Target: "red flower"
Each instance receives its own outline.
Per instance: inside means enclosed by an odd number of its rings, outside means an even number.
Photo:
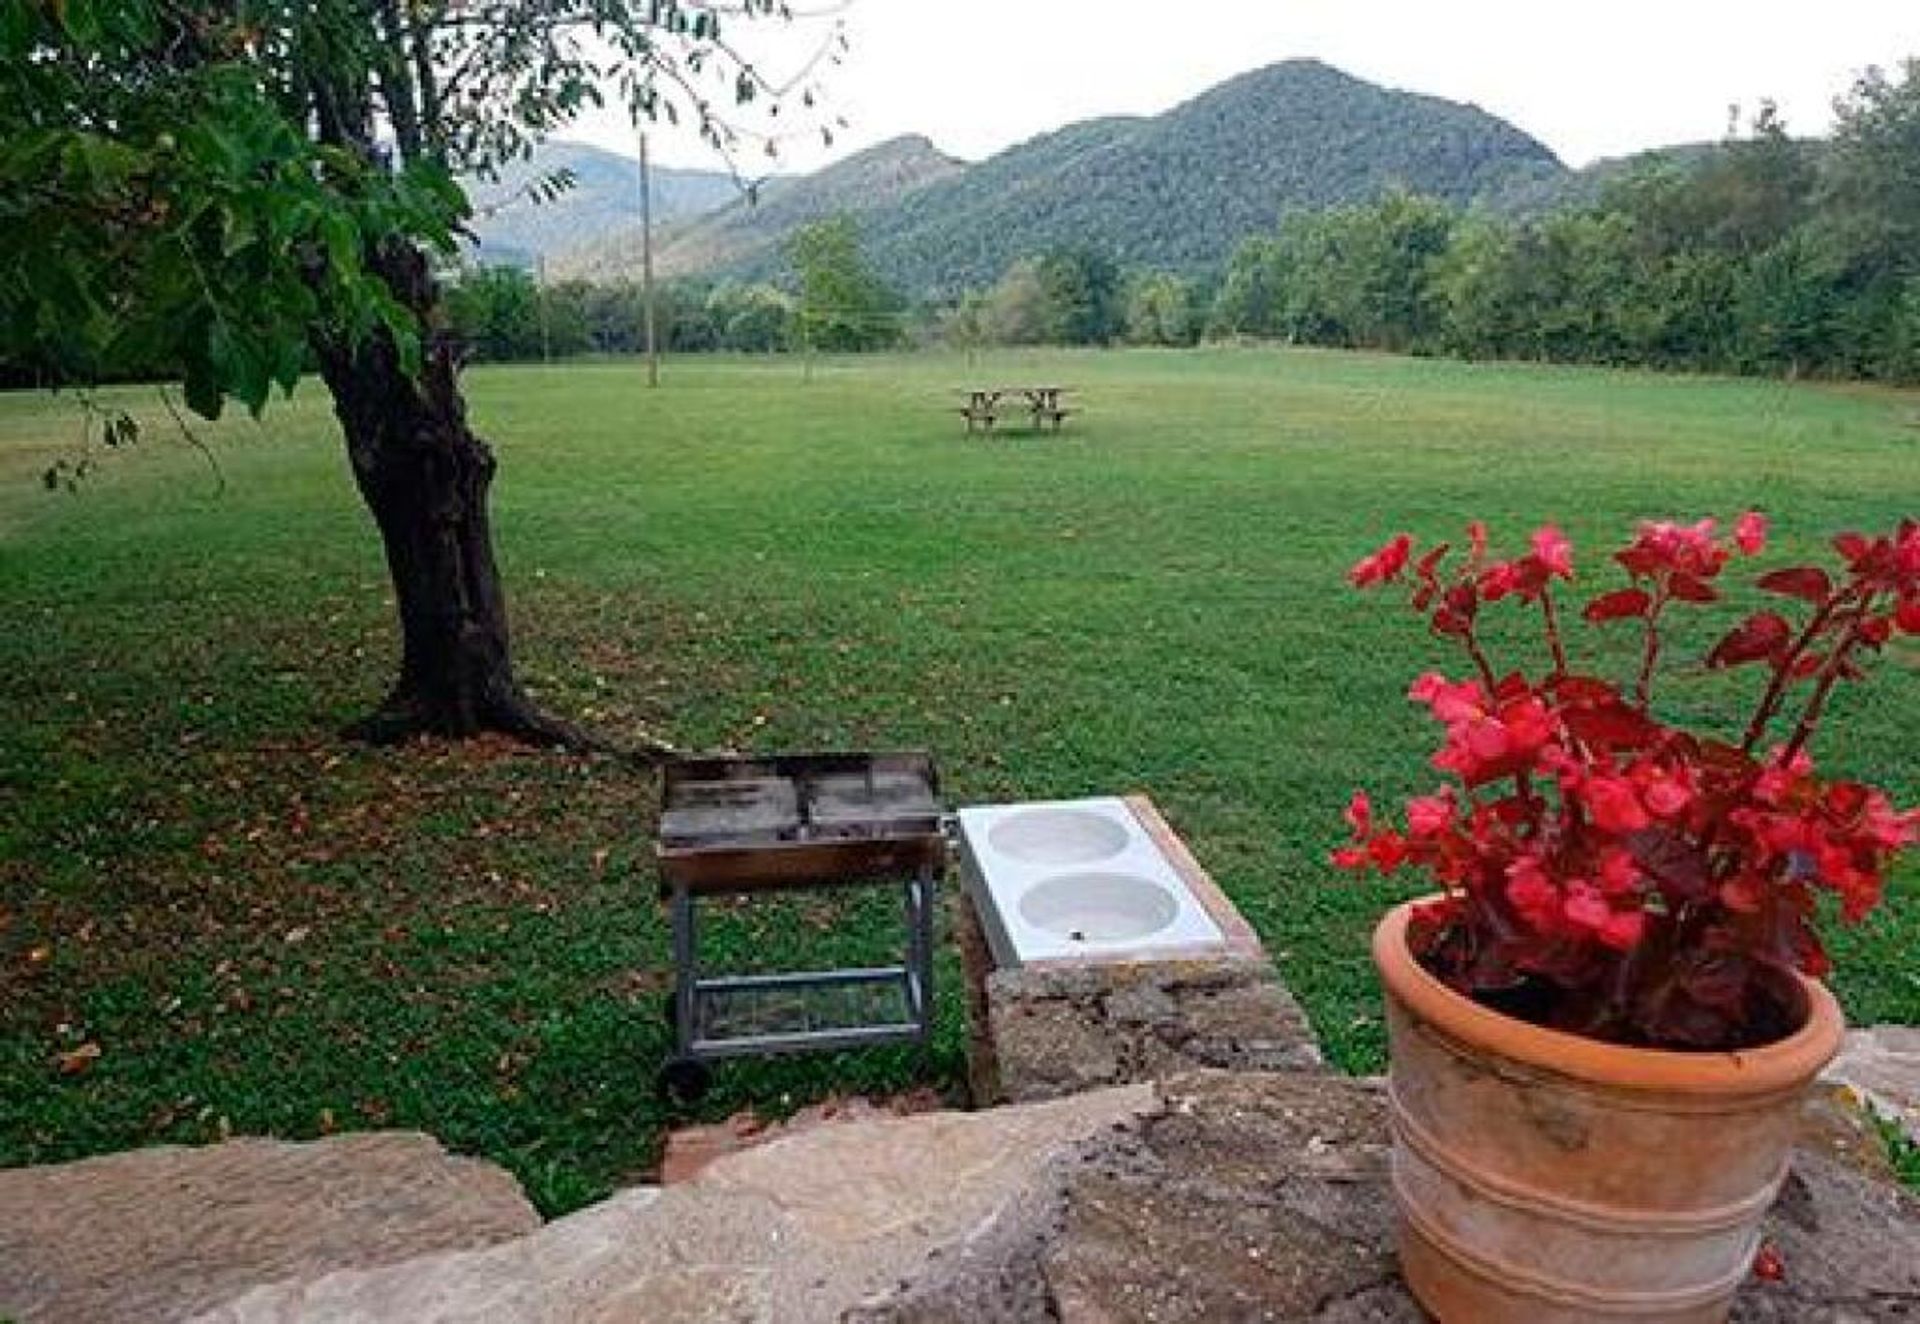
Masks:
[[[1634,769],[1633,778],[1642,802],[1651,814],[1662,819],[1673,819],[1685,812],[1694,799],[1692,779],[1685,769],[1667,769],[1644,763]]]
[[[1535,858],[1523,857],[1511,863],[1506,872],[1505,896],[1519,914],[1536,930],[1549,933],[1558,926],[1562,915],[1561,895]]]
[[[1445,790],[1435,795],[1410,799],[1407,803],[1408,833],[1415,839],[1436,838],[1453,827],[1456,810],[1451,791]]]
[[[1374,584],[1388,582],[1398,577],[1405,567],[1412,549],[1411,535],[1403,533],[1397,535],[1386,544],[1354,565],[1349,572],[1349,579],[1355,586],[1364,587]]]
[[[1749,556],[1760,554],[1765,548],[1768,530],[1768,518],[1756,510],[1748,510],[1736,521],[1734,537],[1737,545],[1742,553]]]
[[[1567,884],[1563,913],[1570,926],[1614,950],[1625,951],[1637,945],[1644,933],[1645,913],[1638,908],[1616,910],[1602,893],[1584,880],[1574,879]]]
[[[1409,855],[1407,843],[1400,834],[1390,831],[1384,831],[1373,837],[1366,846],[1370,862],[1384,874],[1390,874],[1396,871]]]
[[[1623,777],[1602,774],[1590,776],[1579,792],[1597,828],[1616,835],[1623,835],[1643,829],[1649,825],[1650,819],[1631,782]]]
[[[1613,846],[1603,854],[1596,875],[1596,882],[1602,892],[1610,898],[1632,895],[1637,896],[1644,880],[1638,864],[1628,850]]]
[[[1345,813],[1346,820],[1352,828],[1356,839],[1363,839],[1371,834],[1373,826],[1373,817],[1370,799],[1364,790],[1356,789],[1353,793]]]
[[[1708,518],[1687,526],[1669,521],[1653,521],[1642,524],[1634,542],[1615,557],[1635,576],[1683,574],[1697,579],[1706,579],[1717,575],[1731,554],[1715,540],[1716,521]]]
[[[1487,706],[1485,691],[1476,681],[1450,682],[1437,673],[1428,672],[1416,679],[1409,691],[1409,697],[1430,706],[1436,719],[1449,723],[1467,721],[1484,716]]]
[[[1615,911],[1597,932],[1596,936],[1602,944],[1617,951],[1628,951],[1638,945],[1645,933],[1647,918],[1644,910]]]
[[[1572,545],[1557,526],[1547,523],[1533,534],[1531,542],[1533,555],[1550,576],[1571,580],[1574,574],[1572,562]]]

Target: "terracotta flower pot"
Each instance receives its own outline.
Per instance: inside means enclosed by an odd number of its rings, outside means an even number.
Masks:
[[[1801,979],[1802,1027],[1786,1039],[1749,1051],[1696,1053],[1621,1047],[1541,1028],[1488,1009],[1446,987],[1415,962],[1405,942],[1410,904],[1391,910],[1374,932],[1373,953],[1387,992],[1394,1186],[1399,1213],[1401,1270],[1417,1298],[1444,1324],[1569,1324],[1621,1320],[1692,1324],[1722,1321],[1756,1254],[1760,1222],[1784,1179],[1806,1089],[1840,1046],[1845,1023],[1825,986]]]

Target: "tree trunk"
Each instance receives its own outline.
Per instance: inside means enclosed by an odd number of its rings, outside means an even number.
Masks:
[[[580,733],[539,713],[522,693],[512,672],[506,604],[493,554],[487,501],[496,464],[490,448],[467,427],[454,349],[430,329],[435,294],[424,254],[410,244],[389,240],[372,263],[399,300],[422,317],[422,371],[416,379],[405,371],[392,338],[382,329],[349,346],[333,341],[316,344],[323,376],[334,399],[355,480],[381,534],[394,590],[403,648],[399,680],[378,710],[351,729],[351,734],[383,744],[426,733],[460,738],[494,730],[542,743],[576,746],[589,743]]]

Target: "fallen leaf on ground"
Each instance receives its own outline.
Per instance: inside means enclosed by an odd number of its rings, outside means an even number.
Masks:
[[[102,1055],[103,1050],[97,1042],[89,1041],[72,1050],[57,1054],[56,1061],[60,1074],[69,1076],[81,1074],[90,1068]]]

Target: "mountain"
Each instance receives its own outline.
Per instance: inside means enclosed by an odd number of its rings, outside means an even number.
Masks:
[[[1006,151],[944,186],[919,192],[882,217],[869,231],[870,252],[883,273],[912,287],[951,287],[993,279],[1011,260],[1058,244],[1085,243],[1102,247],[1121,262],[1192,270],[1222,261],[1245,236],[1271,228],[1283,212],[1365,201],[1396,185],[1465,204],[1514,172],[1564,170],[1545,145],[1478,108],[1376,86],[1315,61],[1290,61],[1236,77],[1158,117],[1074,127]]]
[[[638,162],[633,158],[578,143],[551,141],[541,145],[530,160],[512,163],[496,181],[466,180],[474,205],[479,261],[531,266],[537,256],[548,256],[637,225],[640,211]],[[719,208],[741,197],[741,186],[726,172],[654,167],[652,174],[652,205],[656,223],[686,219]],[[528,186],[560,170],[571,171],[575,185],[548,201],[537,201]]]
[[[868,256],[884,277],[905,291],[927,295],[993,281],[1015,260],[1063,244],[1094,244],[1124,263],[1196,270],[1221,262],[1244,236],[1271,228],[1283,212],[1369,200],[1396,185],[1463,204],[1524,182],[1543,189],[1570,173],[1541,142],[1477,107],[1381,87],[1312,60],[1293,60],[1238,76],[1157,117],[1095,119],[1050,132],[969,167],[950,161],[923,139],[902,139],[872,150],[883,163],[901,156],[909,165],[895,174],[855,157],[818,174],[767,188],[758,207],[735,206],[673,234],[664,271],[761,278],[780,272],[782,240],[799,224],[840,209],[858,216]],[[618,252],[622,239],[613,235],[561,260],[570,269],[593,270],[592,252]]]
[[[888,207],[921,188],[960,173],[967,167],[941,152],[924,136],[912,135],[892,139],[809,175],[768,181],[753,199],[738,197],[716,211],[676,225],[663,226],[656,234],[655,270],[664,277],[722,271],[749,271],[764,274],[782,265],[781,245],[792,232],[812,222],[844,212],[858,216]],[[605,279],[632,274],[639,241],[633,228],[623,228],[589,240],[556,258],[551,269],[557,276]]]

